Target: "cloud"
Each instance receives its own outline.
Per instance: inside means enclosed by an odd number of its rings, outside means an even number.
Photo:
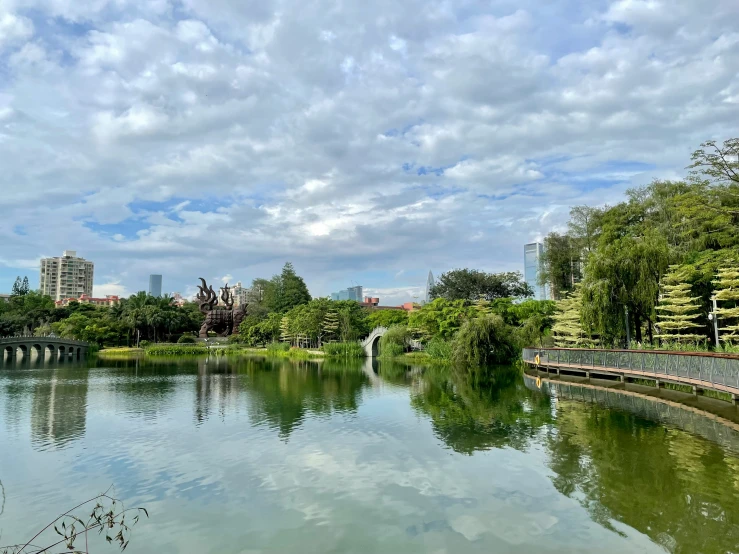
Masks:
[[[544,12],[536,2],[480,4],[423,1],[328,4],[318,0],[303,10],[284,0],[238,2],[186,0],[175,10],[170,2],[34,0],[4,3],[0,11],[0,63],[6,68],[0,90],[0,179],[6,215],[0,222],[5,260],[28,260],[74,247],[96,263],[96,269],[134,291],[142,287],[148,273],[163,273],[173,289],[187,290],[200,274],[229,275],[242,282],[276,273],[285,261],[292,260],[314,294],[326,294],[351,278],[380,290],[415,284],[394,277],[402,269],[411,275],[465,266],[494,271],[522,269],[522,244],[564,224],[571,204],[618,202],[626,189],[658,177],[680,177],[699,142],[733,136],[739,113],[739,5],[731,0],[717,0],[708,11],[698,1],[602,0],[575,11],[567,0],[551,1]],[[0,288],[9,288],[13,279],[2,273]],[[13,230],[23,224],[23,237]]]

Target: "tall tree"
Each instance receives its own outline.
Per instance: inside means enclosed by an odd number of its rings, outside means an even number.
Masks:
[[[695,321],[700,317],[700,297],[691,296],[691,286],[687,281],[686,268],[680,266],[672,265],[662,280],[662,293],[657,309],[657,316],[660,333],[656,337],[667,342],[697,342],[706,338],[705,333],[696,333],[695,330],[703,326]]]
[[[475,301],[481,299],[491,301],[497,298],[514,297],[528,297],[533,295],[533,290],[523,279],[521,273],[517,272],[497,273],[488,273],[476,270],[466,269],[455,269],[442,274],[437,282],[431,289],[430,293],[433,298],[443,298],[447,300],[462,300]]]
[[[599,208],[582,205],[573,207],[570,211],[570,220],[568,224],[569,234],[577,243],[576,247],[580,251],[590,252],[595,248],[599,229],[599,217],[603,210]]]
[[[567,293],[573,290],[575,283],[581,279],[581,270],[580,249],[577,241],[570,236],[552,232],[544,238],[544,252],[540,259],[539,285],[549,284],[552,290],[553,298],[558,299],[563,298]]]
[[[723,268],[718,271],[718,275],[715,282],[716,288],[715,297],[720,306],[716,311],[719,318],[719,324],[724,326],[719,328],[721,332],[719,339],[726,343],[736,344],[739,340],[739,269],[733,268]]]
[[[270,282],[270,285],[266,287],[267,297],[265,300],[266,305],[272,311],[281,312],[286,312],[296,306],[310,302],[311,297],[303,278],[297,275],[291,263],[287,262],[283,268],[281,274],[273,276]]]
[[[581,286],[577,285],[572,292],[568,294],[565,298],[557,302],[557,312],[553,315],[554,322],[552,329],[556,346],[561,347],[570,347],[587,346],[592,345],[592,341],[582,325],[582,293]]]
[[[11,296],[22,296],[26,295],[30,291],[29,282],[27,276],[24,276],[22,280],[20,276],[18,276],[13,284],[11,292]]]

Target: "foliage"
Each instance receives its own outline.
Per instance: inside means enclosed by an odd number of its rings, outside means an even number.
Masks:
[[[423,339],[429,339],[436,336],[446,339],[450,339],[467,319],[474,317],[478,314],[478,306],[467,300],[448,300],[444,298],[438,298],[410,313],[408,326],[415,334]]]
[[[576,286],[573,292],[569,294],[562,300],[557,303],[557,312],[554,316],[555,323],[552,327],[552,333],[557,347],[569,347],[592,346],[592,342],[582,325],[582,290],[580,286]]]
[[[397,325],[389,328],[379,340],[379,355],[382,357],[391,357],[398,356],[409,350],[411,335],[408,327]]]
[[[479,317],[466,321],[453,339],[452,348],[452,359],[457,366],[462,368],[464,374],[476,374],[481,371],[487,366],[493,364],[509,363],[517,354],[514,335],[511,327],[507,325],[499,315],[493,314]]]
[[[323,344],[322,349],[327,357],[356,358],[361,358],[365,356],[365,350],[359,342],[354,341],[350,342],[336,342]]]
[[[208,353],[209,349],[207,345],[201,343],[195,344],[170,344],[163,343],[147,345],[144,349],[146,355],[151,356],[185,355],[200,355]]]
[[[261,282],[257,284],[264,287],[264,302],[268,310],[275,312],[284,313],[297,306],[310,302],[311,297],[303,278],[297,275],[291,263],[287,262],[284,266],[281,273],[272,277],[268,284]]]
[[[181,344],[195,344],[196,340],[194,336],[190,335],[184,335],[180,336],[177,342]]]
[[[393,309],[375,309],[370,311],[367,317],[367,324],[369,329],[373,329],[377,327],[384,327],[388,328],[397,325],[408,325],[409,314],[405,310]]]
[[[570,235],[552,232],[544,238],[544,252],[540,259],[539,285],[549,285],[554,299],[561,299],[567,293],[573,290],[574,284],[581,279],[581,260],[579,243]]]
[[[339,315],[335,310],[329,309],[324,316],[322,324],[323,340],[327,341],[336,340],[340,328]]]
[[[287,352],[291,349],[288,343],[282,342],[273,342],[268,344],[266,348],[269,353]]]
[[[108,495],[107,491],[81,503],[58,516],[25,543],[0,547],[1,554],[39,554],[43,553],[50,554],[57,552],[61,553],[89,554],[89,541],[91,537],[104,535],[106,542],[117,545],[122,552],[127,548],[130,538],[131,528],[138,523],[141,515],[148,517],[148,511],[144,508],[126,509],[121,500]],[[83,507],[94,504],[88,516],[76,515]],[[41,547],[34,543],[42,541],[50,541],[46,546]]]
[[[441,298],[452,301],[457,300],[475,301],[481,299],[491,301],[497,298],[514,297],[528,297],[533,295],[533,291],[523,279],[519,272],[497,273],[486,273],[478,270],[462,269],[455,269],[442,274],[430,291],[431,297],[435,299]]]
[[[433,337],[425,346],[425,352],[433,361],[450,361],[452,357],[452,342],[439,337]]]
[[[15,297],[19,296],[23,296],[29,293],[30,289],[29,284],[28,277],[24,276],[22,280],[19,275],[15,281],[12,288],[11,292],[11,296]]]
[[[655,336],[664,341],[689,342],[693,343],[705,339],[705,335],[692,332],[702,326],[694,321],[701,316],[699,303],[700,298],[691,296],[691,285],[685,281],[688,277],[680,266],[673,265],[664,277],[662,286],[663,292],[659,304],[656,308],[659,322],[660,334]]]
[[[717,301],[717,308],[716,313],[719,319],[719,324],[724,326],[718,328],[721,332],[719,339],[725,343],[733,344],[739,342],[739,270],[735,268],[723,268],[718,271],[718,275],[715,282],[716,288],[715,297]]]

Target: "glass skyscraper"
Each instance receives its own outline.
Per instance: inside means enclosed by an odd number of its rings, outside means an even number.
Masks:
[[[346,289],[331,294],[331,298],[335,301],[344,300],[353,300],[359,302],[363,302],[363,288],[360,284],[359,286],[350,287]]]
[[[149,277],[149,295],[156,297],[162,297],[162,275],[151,274]]]
[[[540,259],[544,252],[544,248],[542,244],[537,242],[524,245],[524,257],[525,273],[524,271],[525,280],[534,292],[533,298],[537,300],[549,300],[549,294],[548,285],[539,285]]]

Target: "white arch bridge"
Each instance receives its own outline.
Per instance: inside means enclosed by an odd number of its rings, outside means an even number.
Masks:
[[[88,353],[88,342],[49,336],[21,336],[0,338],[0,348],[2,352],[2,362],[11,361],[15,359],[41,359],[56,360],[69,358],[74,359],[83,359]]]
[[[367,358],[374,358],[378,356],[379,352],[379,339],[389,330],[385,327],[377,327],[372,330],[368,337],[361,342],[361,343],[365,350]]]

